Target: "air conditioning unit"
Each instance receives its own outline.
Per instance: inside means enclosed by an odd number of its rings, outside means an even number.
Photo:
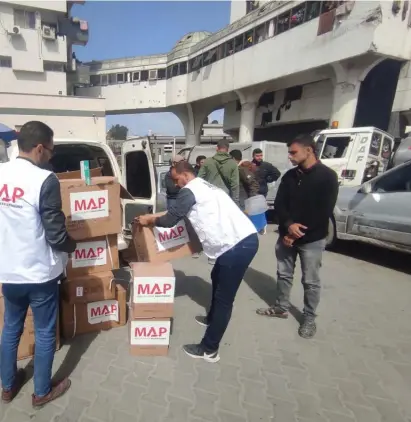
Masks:
[[[42,28],[42,37],[45,39],[51,40],[55,40],[56,38],[56,29],[57,28],[46,25],[43,25]]]
[[[21,28],[19,26],[15,25],[10,29],[9,28],[8,33],[11,35],[20,35],[21,33]]]

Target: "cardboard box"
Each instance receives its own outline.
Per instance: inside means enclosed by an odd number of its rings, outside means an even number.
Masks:
[[[66,280],[62,282],[61,287],[62,295],[62,299],[70,304],[74,304],[94,302],[112,299],[116,299],[116,285],[113,274],[110,270],[109,272],[107,272],[83,276]]]
[[[157,263],[171,261],[169,260],[180,258],[201,252],[201,244],[188,219],[183,219],[175,226],[171,228],[147,227],[142,227],[135,221],[133,225],[133,240],[137,255],[138,261]],[[155,216],[160,216],[165,213],[160,213]]]
[[[132,305],[134,318],[153,318],[172,317],[173,313],[175,289],[175,277],[173,268],[170,263],[163,263],[157,264],[141,262],[131,264],[133,276],[132,293]]]
[[[126,290],[119,285],[116,285],[116,299],[99,301],[90,303],[70,304],[64,301],[61,304],[62,334],[64,338],[69,339],[81,334],[96,332],[103,330],[107,330],[125,325],[127,320]]]
[[[129,334],[130,354],[134,356],[166,356],[168,353],[171,329],[171,320],[166,318],[158,319],[130,319],[129,324]]]
[[[104,272],[119,268],[119,256],[117,242],[117,235],[108,235],[78,242],[74,253],[70,254],[69,260],[66,269],[66,274],[69,279],[80,276]]]
[[[69,234],[76,240],[83,240],[110,234],[117,234],[121,232],[122,228],[122,219],[120,199],[120,185],[114,177],[95,177],[91,179],[91,186],[86,185],[84,180],[78,179],[70,179],[60,180],[61,193],[62,199],[62,208],[66,218],[66,224]]]
[[[81,172],[79,169],[78,171],[74,171],[61,173],[56,173],[56,177],[57,176],[59,180],[72,179],[81,179]],[[101,177],[102,175],[102,168],[100,167],[98,168],[90,169],[90,176],[93,177]]]

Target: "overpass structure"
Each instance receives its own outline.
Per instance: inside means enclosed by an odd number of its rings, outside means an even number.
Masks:
[[[216,109],[225,107],[224,130],[242,143],[259,138],[285,140],[297,131],[327,127],[375,126],[387,130],[403,121],[408,122],[411,106],[411,71],[408,66],[411,55],[411,12],[408,8],[408,2],[371,1],[286,1],[252,2],[241,0],[232,2],[232,23],[216,33],[196,32],[185,35],[168,54],[89,62],[90,77],[88,85],[76,88],[75,96],[104,98],[107,114],[117,114],[170,111],[179,117],[184,127],[186,142],[190,145],[199,145],[202,125],[208,115]]]

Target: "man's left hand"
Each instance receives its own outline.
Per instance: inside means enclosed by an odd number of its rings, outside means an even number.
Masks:
[[[295,240],[295,239],[290,236],[291,235],[286,235],[285,237],[284,235],[283,242],[286,247],[287,247],[291,248]]]
[[[150,214],[145,214],[147,215],[142,215],[138,217],[137,218],[138,223],[142,226],[147,226],[154,225],[155,220],[156,218],[154,215]]]

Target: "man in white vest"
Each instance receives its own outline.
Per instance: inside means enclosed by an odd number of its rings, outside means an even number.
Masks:
[[[196,176],[192,167],[188,162],[183,161],[176,164],[171,171],[172,178],[181,189],[174,204],[165,215],[158,217],[151,215],[139,216],[140,225],[154,225],[160,227],[173,227],[182,217],[187,217],[201,242],[205,254],[211,259],[217,259],[211,273],[212,287],[212,295],[211,304],[207,316],[197,316],[196,320],[200,325],[208,327],[200,344],[190,344],[183,346],[184,351],[193,358],[200,358],[213,363],[219,361],[219,346],[230,320],[235,297],[244,275],[258,250],[259,242],[255,227],[248,218],[224,191]]]
[[[4,297],[4,324],[0,346],[1,360],[2,401],[9,404],[25,382],[24,370],[17,371],[17,351],[28,308],[32,310],[35,328],[34,389],[32,404],[35,409],[41,407],[65,393],[70,386],[70,379],[65,379],[52,385],[51,380],[52,367],[56,346],[56,330],[59,296],[59,283],[67,261],[67,255],[75,250],[76,244],[69,236],[66,230],[61,198],[59,182],[55,174],[42,168],[51,158],[53,151],[53,131],[42,122],[32,121],[22,126],[18,139],[19,155],[16,159],[0,165],[0,225],[2,232],[0,239],[0,281]]]

